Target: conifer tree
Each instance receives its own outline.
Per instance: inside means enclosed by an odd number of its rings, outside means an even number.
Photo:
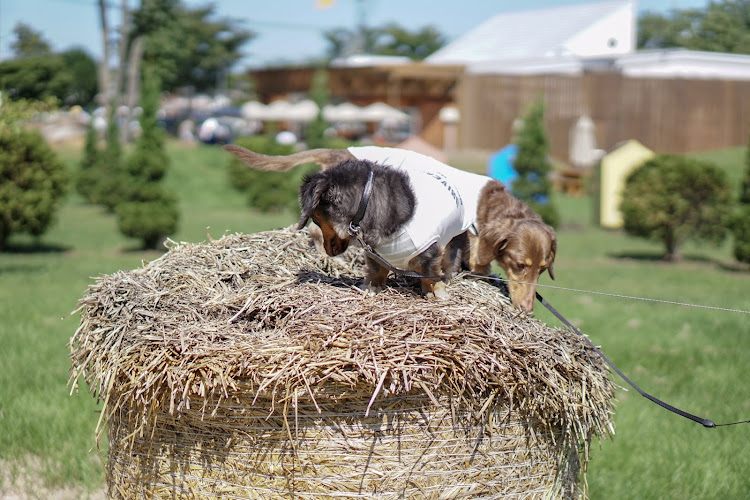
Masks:
[[[136,141],[134,150],[128,158],[124,170],[126,174],[123,178],[124,183],[121,189],[123,198],[116,207],[119,229],[124,235],[140,239],[144,249],[156,249],[162,240],[176,231],[179,218],[178,206],[176,197],[164,189],[161,182],[168,168],[169,158],[165,151],[163,130],[158,126],[157,115],[159,105],[160,83],[154,72],[144,71],[141,99],[142,113],[140,119],[141,133]]]
[[[10,235],[18,233],[26,233],[36,237],[41,235],[53,224],[57,212],[63,201],[69,179],[66,168],[38,131],[24,126],[37,110],[44,109],[44,104],[21,101],[5,101],[0,104],[0,250],[4,249]]]
[[[558,214],[550,199],[551,189],[551,183],[548,178],[551,167],[547,158],[549,147],[546,130],[544,124],[544,101],[540,99],[531,105],[523,118],[523,122],[519,131],[517,139],[518,152],[514,161],[514,167],[519,176],[511,186],[513,194],[526,203],[550,225],[556,228],[559,218]]]
[[[310,91],[309,91],[311,99],[316,103],[319,109],[318,113],[314,119],[308,124],[305,130],[307,148],[313,149],[326,147],[325,132],[329,125],[323,117],[323,108],[329,102],[328,81],[328,74],[326,70],[321,68],[316,70],[313,76]]]
[[[123,155],[116,113],[114,104],[110,109],[105,137],[106,144],[103,150],[96,153],[96,160],[90,167],[91,171],[84,176],[90,177],[88,181],[90,185],[89,190],[90,194],[89,201],[94,204],[103,205],[109,212],[114,212],[115,208],[123,199],[124,176]]]
[[[89,124],[85,140],[84,154],[80,164],[80,169],[77,174],[76,181],[76,190],[89,204],[94,202],[98,173],[97,169],[100,168],[101,156],[101,152],[98,147],[98,135],[94,126],[94,120],[92,119]]]

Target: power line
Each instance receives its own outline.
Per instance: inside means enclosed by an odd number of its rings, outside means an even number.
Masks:
[[[511,282],[528,285],[534,285],[541,287],[565,291],[618,298],[665,304],[711,310],[744,314],[750,314],[750,310],[737,309],[706,305],[689,303],[669,300],[612,293],[588,290],[569,288],[552,285],[537,283],[530,283],[501,278],[494,276],[484,276],[470,273],[466,273],[466,275],[478,278],[495,280],[501,282]]]

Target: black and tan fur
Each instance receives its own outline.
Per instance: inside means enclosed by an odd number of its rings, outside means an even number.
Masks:
[[[529,312],[533,310],[538,279],[546,269],[554,280],[553,264],[557,249],[556,236],[553,229],[542,222],[542,218],[510,193],[503,184],[491,179],[480,192],[476,218],[477,236],[467,233],[456,236],[445,250],[434,245],[420,256],[415,257],[412,269],[425,274],[434,274],[441,269],[444,277],[449,278],[462,261],[472,272],[486,276],[490,271],[492,260],[496,261],[508,276],[511,301],[518,307]],[[326,253],[334,256],[346,250],[350,239],[346,230],[357,208],[367,174],[361,167],[362,162],[346,150],[324,149],[309,150],[286,156],[271,156],[259,154],[235,145],[223,147],[253,169],[269,171],[287,171],[295,166],[307,163],[318,163],[322,171],[306,179],[300,191],[300,202],[303,209],[299,227],[304,227],[310,217],[320,228]],[[371,200],[377,207],[362,225],[364,235],[372,239],[368,244],[374,247],[392,235],[393,227],[380,217],[392,218],[402,208],[413,211],[413,191],[384,185],[381,179],[381,187]],[[366,284],[369,290],[376,291],[383,287],[388,271],[368,258]],[[440,297],[446,296],[443,283],[423,281],[423,289]],[[389,176],[406,176],[393,169],[371,164],[376,168],[387,170]],[[409,219],[397,218],[400,225]],[[343,170],[353,170],[347,176]]]
[[[374,173],[372,194],[360,225],[362,238],[365,243],[374,248],[393,238],[412,217],[417,203],[408,177],[396,169],[370,162],[352,159],[345,160],[332,166],[326,165],[323,171],[304,177],[299,196],[301,212],[298,228],[304,228],[310,219],[320,228],[322,243],[326,253],[331,256],[339,255],[347,249],[352,238],[348,232],[349,225],[357,211],[367,178],[371,169]],[[442,276],[441,262],[442,250],[436,243],[409,261],[409,269],[430,276]],[[368,292],[377,293],[384,287],[389,270],[368,256],[366,260],[366,273],[364,287]],[[442,281],[422,278],[422,292],[442,299],[446,297],[445,285]],[[303,163],[310,162],[305,156]],[[297,161],[293,157],[290,164]]]

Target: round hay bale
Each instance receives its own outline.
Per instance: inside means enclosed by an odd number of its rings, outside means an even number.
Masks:
[[[236,234],[203,244],[172,244],[163,256],[137,270],[100,277],[79,302],[80,325],[70,343],[73,386],[82,378],[103,405],[97,439],[107,430],[109,443],[106,476],[110,498],[432,498],[579,497],[584,483],[590,440],[612,433],[613,387],[604,364],[579,336],[565,330],[553,329],[515,310],[495,286],[459,276],[449,284],[450,300],[442,302],[420,298],[418,281],[402,280],[374,297],[357,290],[364,263],[357,250],[332,259],[316,252],[307,233],[287,229],[248,235]]]

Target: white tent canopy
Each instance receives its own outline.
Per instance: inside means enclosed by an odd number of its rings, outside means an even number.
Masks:
[[[384,121],[389,120],[387,121],[401,122],[409,120],[409,116],[405,113],[381,102],[377,102],[365,107],[361,111],[363,116],[366,118],[365,121],[376,122]]]
[[[241,110],[242,117],[246,119],[253,120],[263,120],[265,115],[266,106],[258,101],[249,101],[242,105]]]
[[[273,121],[309,122],[317,116],[319,109],[314,101],[308,99],[293,103],[283,100],[278,100],[266,105],[257,101],[250,101],[242,105],[241,110],[243,117],[250,120]],[[405,113],[382,102],[377,102],[365,107],[360,107],[350,103],[344,103],[337,105],[326,105],[323,110],[323,117],[330,122],[374,122],[378,123],[383,121],[400,122],[409,121],[409,116]]]
[[[351,103],[343,103],[338,105],[326,105],[323,111],[323,115],[326,120],[330,122],[353,122],[364,121],[362,118],[361,108]]]

